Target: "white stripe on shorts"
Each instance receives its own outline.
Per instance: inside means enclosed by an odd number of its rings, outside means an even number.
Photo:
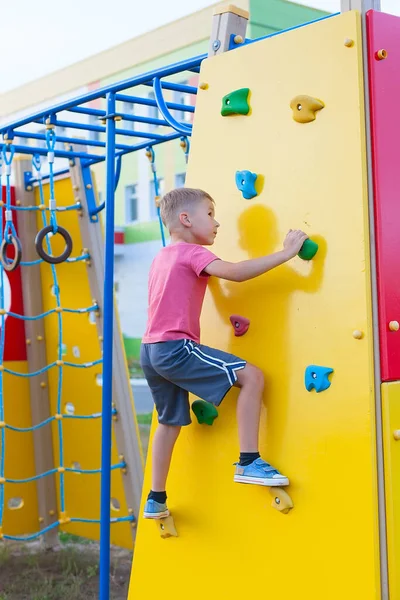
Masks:
[[[194,347],[191,340],[185,340],[185,347],[188,351],[188,353],[196,357],[203,362],[204,362],[222,370],[226,373],[229,382],[232,387],[237,380],[235,366],[237,370],[244,368],[245,364],[242,364],[246,361],[240,362],[227,363],[220,359],[209,355],[204,352],[197,347]]]

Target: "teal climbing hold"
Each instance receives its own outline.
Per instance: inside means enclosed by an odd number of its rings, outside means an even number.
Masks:
[[[243,198],[250,199],[258,195],[255,186],[257,178],[257,174],[244,169],[243,171],[237,171],[235,177],[236,184],[238,189],[242,192]]]
[[[328,367],[314,365],[310,365],[306,367],[305,374],[305,386],[308,392],[315,388],[317,393],[324,391],[330,387],[331,383],[328,378],[328,377],[334,370]]]
[[[199,424],[203,424],[212,425],[214,421],[218,416],[218,412],[214,405],[210,403],[203,400],[197,400],[193,402],[191,407],[197,419]]]
[[[311,260],[316,254],[319,248],[317,243],[310,239],[307,239],[303,244],[298,254],[299,257],[304,260]]]
[[[223,97],[222,101],[221,114],[222,116],[239,115],[246,115],[250,112],[250,107],[248,102],[249,88],[240,88],[242,89],[235,90],[228,94]]]

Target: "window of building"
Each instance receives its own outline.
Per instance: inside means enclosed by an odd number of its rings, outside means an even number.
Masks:
[[[155,202],[155,190],[154,181],[153,178],[150,182],[150,219],[154,219],[158,218],[157,208]],[[158,179],[159,187],[159,195],[161,196],[164,192],[164,181],[163,177]]]
[[[148,106],[148,117],[154,119],[159,119],[160,117],[159,112],[157,106]],[[150,91],[148,97],[151,100],[155,100],[155,95],[153,91]],[[158,126],[149,124],[150,130],[154,129]]]
[[[134,115],[134,106],[132,103],[128,102],[123,102],[123,113],[127,115],[132,116]],[[122,128],[130,131],[134,131],[135,127],[135,122],[133,121],[125,120],[124,119]]]
[[[137,185],[133,184],[125,187],[125,220],[126,224],[131,223],[138,220],[138,206]]]
[[[100,132],[98,131],[88,131],[88,136],[91,141],[100,141]],[[101,123],[98,119],[96,115],[89,115],[89,125],[93,125],[97,126],[101,125]]]
[[[173,97],[173,103],[179,104],[187,106],[191,106],[191,100],[190,95],[184,92],[179,91],[175,91]],[[182,110],[175,110],[175,117],[178,121],[183,122],[191,122],[192,118],[192,113]],[[187,85],[188,84],[187,80],[179,83],[183,85]]]
[[[175,175],[175,187],[177,188],[184,187],[185,183],[186,173],[179,173]]]
[[[42,148],[47,150],[47,143],[45,138],[43,139],[34,140],[33,145],[35,145],[37,147]],[[46,135],[46,127],[45,129],[44,127],[37,130],[36,133],[40,134],[44,136]],[[27,145],[27,141],[29,140],[26,140],[25,145]]]
[[[64,142],[58,140],[59,137],[68,137],[67,134],[67,130],[65,127],[61,127],[57,125],[55,130],[56,134],[56,148],[59,149],[63,150],[65,149]]]

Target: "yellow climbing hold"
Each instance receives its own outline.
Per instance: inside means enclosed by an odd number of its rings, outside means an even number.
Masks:
[[[154,520],[162,538],[166,539],[170,537],[178,537],[178,535],[174,523],[172,516],[170,516],[160,519],[156,519]]]
[[[273,498],[272,504],[271,502],[272,507],[276,509],[286,515],[293,507],[293,502],[289,495],[286,491],[279,487],[268,488]]]
[[[303,123],[308,123],[314,121],[316,118],[316,112],[317,112],[325,107],[325,105],[321,100],[305,95],[298,95],[291,100],[290,106],[293,111],[293,118],[296,122]]]

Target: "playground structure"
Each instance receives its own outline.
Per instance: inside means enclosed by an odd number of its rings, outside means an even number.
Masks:
[[[112,112],[87,107],[87,102],[104,94],[103,90],[66,103],[55,111],[49,109],[4,128],[0,157],[2,170],[2,194],[0,262],[0,308],[1,324],[0,351],[0,540],[30,540],[42,537],[48,547],[56,545],[59,530],[101,541],[101,598],[109,598],[109,542],[131,549],[135,537],[143,478],[143,461],[122,340],[114,308],[113,279],[114,218],[108,195],[105,252],[100,214],[107,203],[99,204],[91,167],[105,160],[111,137],[123,135],[129,138],[129,144],[114,143],[106,164],[113,178],[109,192],[112,196],[117,186],[123,155],[134,150],[146,152],[154,179],[154,189],[158,197],[158,183],[153,145],[176,138],[187,157],[190,144],[186,134],[171,132],[167,120],[126,115],[126,120],[136,121],[139,125],[135,132],[116,125],[125,115],[116,112],[122,103],[149,104],[148,98],[117,93],[114,87],[107,97],[113,106]],[[71,130],[107,133],[107,142],[56,135],[58,126]],[[173,76],[187,69],[197,70],[200,58],[170,68],[168,74]],[[99,125],[84,124],[71,118],[71,114],[99,117]],[[197,89],[167,81],[162,85],[171,90],[179,89],[192,96]],[[148,125],[160,125],[169,129],[165,135],[148,132]],[[194,112],[193,106],[170,103],[167,109]],[[35,133],[34,123],[46,124],[46,134]],[[126,81],[118,90],[128,92],[137,82]],[[151,83],[151,79],[145,76],[137,85]]]
[[[133,411],[127,393],[127,377],[118,334],[113,326],[114,193],[123,154],[138,150],[146,151],[154,165],[154,145],[183,137],[181,143],[188,150],[192,126],[178,122],[170,111],[194,108],[164,101],[163,90],[174,90],[197,96],[186,184],[206,189],[216,199],[217,217],[223,223],[214,250],[222,258],[240,260],[275,251],[289,227],[302,227],[318,245],[318,251],[246,284],[211,281],[202,319],[203,342],[233,352],[263,368],[267,384],[260,430],[261,452],[290,477],[289,499],[255,486],[235,486],[229,466],[237,456],[234,390],[220,407],[218,418],[207,416],[183,431],[177,446],[168,487],[171,519],[156,523],[139,519],[129,599],[146,597],[150,593],[176,599],[265,594],[286,598],[399,600],[399,370],[400,339],[397,276],[399,276],[396,196],[400,177],[395,158],[400,124],[396,113],[399,86],[396,76],[400,64],[400,19],[368,9],[380,7],[373,0],[342,0],[342,14],[255,40],[245,39],[248,14],[231,6],[214,16],[209,57],[201,56],[98,90],[1,127],[5,163],[4,249],[13,244],[17,254],[2,257],[2,277],[18,290],[18,273],[23,295],[13,294],[11,308],[1,296],[3,370],[0,370],[5,412],[1,414],[1,465],[6,466],[11,443],[16,450],[10,464],[20,480],[35,469],[31,461],[34,447],[40,509],[22,524],[14,516],[26,506],[5,510],[2,537],[35,531],[36,518],[44,519],[41,533],[50,534],[57,526],[89,536],[90,526],[75,520],[82,519],[84,494],[98,495],[98,474],[86,473],[86,452],[101,444],[97,428],[80,453],[51,461],[73,416],[87,416],[68,442],[73,445],[88,425],[102,428],[100,541],[101,541],[100,599],[109,599],[110,504],[119,499],[122,522],[113,524],[116,543],[127,544],[127,529],[140,515],[136,495],[141,486],[140,455]],[[67,148],[58,148],[53,126],[82,129],[78,123],[62,120],[71,113],[97,116],[105,125],[84,125],[105,135],[105,141],[58,138]],[[126,92],[139,85],[154,86],[155,102],[163,118],[152,119],[119,112],[119,101],[146,104],[153,101]],[[26,320],[27,364],[19,343],[14,355],[7,345],[8,328],[18,321],[10,313],[43,316],[48,311],[44,321]],[[48,384],[43,379],[47,372],[28,380],[32,383],[29,395],[24,378],[17,378],[21,396],[32,403],[32,428],[28,408],[9,402],[11,377],[19,370],[34,374],[48,364]],[[9,481],[10,475],[0,472],[0,500],[35,494],[33,482]],[[89,168],[105,159],[108,185],[105,206],[97,205]],[[33,239],[48,221],[38,223],[35,218],[50,216],[52,250],[38,261]],[[45,263],[64,249],[57,234],[60,225],[72,237],[72,256],[55,267]],[[33,155],[33,171],[24,160],[17,172],[14,204],[9,178],[14,154]],[[85,319],[87,329],[77,343],[72,326],[66,327],[61,341],[60,318]],[[59,390],[69,368],[73,373],[66,400],[74,405],[76,415],[64,412]],[[200,73],[199,89],[172,81],[187,70]],[[100,395],[94,384],[102,361],[102,407],[86,402],[89,394]],[[78,346],[84,368],[76,370],[63,352]],[[103,251],[98,213],[105,207],[104,291],[98,289],[103,281]],[[52,171],[53,156],[70,161],[68,172]],[[58,476],[60,493],[55,500],[43,486]],[[44,138],[28,130],[31,123],[46,122],[48,129]],[[42,178],[34,170],[47,155],[50,177]],[[142,124],[142,131],[127,130],[117,124],[130,119]],[[104,111],[84,105],[98,97],[106,98]],[[146,130],[152,122],[168,128],[161,136]],[[151,454],[145,468],[144,496],[150,483]],[[31,445],[22,448],[12,436],[28,435]],[[62,488],[68,477],[74,477],[64,505]],[[12,143],[15,136],[29,138],[31,146]],[[111,426],[115,417],[115,443],[111,460]],[[87,316],[98,313],[96,333]],[[14,269],[20,241],[23,261]],[[118,134],[138,139],[122,145]],[[78,384],[75,372],[92,375]],[[29,432],[13,431],[16,421]],[[36,288],[44,291],[30,300],[30,292]],[[78,479],[93,477],[82,489]],[[38,336],[46,339],[46,357]],[[44,422],[52,420],[53,437]],[[117,474],[110,492],[110,473]],[[86,389],[81,401],[76,390]],[[90,457],[91,468],[99,452]]]

